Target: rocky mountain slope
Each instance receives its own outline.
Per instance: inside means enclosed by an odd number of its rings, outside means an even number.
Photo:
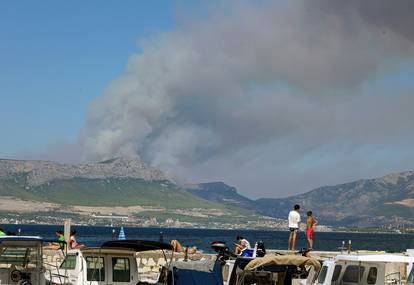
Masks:
[[[138,158],[124,158],[118,157],[108,160],[91,164],[84,164],[78,165],[64,164],[48,161],[26,160],[14,160],[0,159],[0,179],[4,180],[13,179],[17,177],[24,177],[27,186],[38,186],[54,180],[62,180],[75,178],[96,179],[101,179],[117,177],[118,178],[138,178],[147,181],[156,181],[169,180],[160,170],[150,167]]]
[[[120,157],[92,164],[73,165],[44,161],[0,160],[0,196],[12,197],[25,200],[49,202],[67,205],[110,206],[132,206],[136,205],[159,206],[170,208],[187,208],[192,207],[223,208],[222,204],[215,204],[189,194],[173,183],[159,170],[148,166],[137,158],[123,158]]]
[[[328,224],[355,226],[368,226],[392,224],[414,224],[414,172],[403,172],[388,175],[380,178],[372,179],[365,179],[334,186],[327,186],[318,188],[306,193],[281,199],[260,199],[256,201],[256,209],[263,214],[282,218],[287,216],[290,209],[296,203],[301,205],[303,214],[307,209],[311,209],[319,218],[323,223]]]
[[[374,179],[365,179],[334,186],[324,186],[302,194],[284,198],[251,200],[238,193],[236,189],[221,182],[191,184],[180,187],[170,180],[159,170],[148,166],[138,158],[116,158],[93,164],[73,165],[44,161],[25,161],[0,159],[0,196],[14,197],[20,199],[70,205],[113,206],[160,206],[168,208],[192,208],[229,209],[253,210],[262,215],[285,219],[292,206],[297,203],[301,205],[304,214],[306,210],[311,209],[323,224],[354,226],[373,226],[391,224],[414,224],[414,172],[397,173]]]

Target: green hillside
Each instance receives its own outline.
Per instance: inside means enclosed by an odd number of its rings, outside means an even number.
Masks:
[[[142,179],[130,178],[118,178],[96,179],[75,178],[66,180],[55,180],[42,185],[29,187],[24,185],[20,179],[16,178],[15,180],[2,180],[0,184],[0,196],[11,196],[22,199],[57,203],[71,205],[100,206],[131,206],[135,205],[148,206],[156,206],[168,208],[212,208],[221,209],[225,207],[220,204],[207,201],[182,190],[168,181],[146,181]]]

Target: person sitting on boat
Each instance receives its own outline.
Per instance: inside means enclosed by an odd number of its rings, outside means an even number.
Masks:
[[[57,241],[56,243],[50,243],[47,245],[43,247],[43,249],[50,250],[63,250],[64,248],[64,244],[65,240],[63,231],[59,230],[55,231],[55,234]]]
[[[84,245],[82,244],[77,243],[75,236],[77,232],[75,231],[77,230],[73,230],[71,233],[69,241],[69,248],[72,249],[78,249],[84,247]]]
[[[236,238],[238,242],[239,243],[235,244],[235,254],[239,255],[240,254],[245,250],[250,248],[251,247],[249,241],[242,236],[238,235]]]
[[[6,235],[5,231],[1,228],[0,229],[0,236],[6,236]]]
[[[197,247],[195,246],[182,246],[180,242],[177,240],[172,240],[170,244],[171,244],[172,247],[174,252],[186,252],[190,254],[193,254],[197,252]]]

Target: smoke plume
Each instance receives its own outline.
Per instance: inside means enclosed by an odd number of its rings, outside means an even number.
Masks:
[[[413,71],[414,33],[414,1],[363,0],[289,1],[235,2],[231,4],[218,4],[209,15],[201,19],[184,21],[175,30],[155,35],[140,42],[141,52],[131,55],[124,74],[112,82],[100,97],[89,106],[87,120],[81,136],[85,158],[91,161],[119,155],[139,155],[153,165],[186,180],[223,180],[239,187],[244,194],[274,197],[304,191],[323,184],[344,182],[348,179],[381,174],[413,165],[414,157],[409,150],[409,144],[414,139],[412,124],[414,120],[412,84],[400,84],[399,79],[405,68]]]

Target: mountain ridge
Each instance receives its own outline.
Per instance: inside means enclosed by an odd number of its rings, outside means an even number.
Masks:
[[[94,179],[101,179],[115,177],[122,177],[139,178],[148,181],[154,181],[171,180],[160,170],[149,166],[144,162],[138,158],[132,158],[116,157],[111,159],[95,163],[83,164],[67,164],[50,161],[34,160],[22,160],[0,159],[0,179],[12,179],[18,176],[24,176],[28,186],[38,186],[51,181],[58,179],[87,178]]]
[[[414,195],[414,171],[406,171],[393,173],[376,178],[363,179],[331,186],[323,186],[304,193],[283,198],[262,198],[255,201],[258,207],[258,211],[263,214],[278,217],[286,216],[293,204],[300,204],[303,210],[312,210],[322,219],[329,224],[341,225],[366,226],[383,225],[393,223],[399,223],[414,224],[414,204],[409,204],[413,201]]]
[[[210,182],[206,183],[197,183],[187,184],[183,186],[186,191],[194,195],[209,201],[218,202],[226,205],[230,207],[240,207],[246,209],[255,209],[254,201],[238,193],[236,188],[228,185],[223,182]]]
[[[362,179],[335,185],[318,187],[307,192],[283,198],[263,198],[252,200],[238,193],[236,188],[221,182],[195,183],[178,186],[161,171],[146,164],[137,157],[131,158],[116,157],[96,163],[76,165],[58,163],[50,161],[0,159],[0,196],[12,196],[23,199],[77,205],[90,205],[123,206],[140,205],[155,206],[161,203],[157,200],[168,199],[161,204],[165,206],[187,208],[196,205],[200,208],[204,203],[206,207],[253,211],[261,215],[284,219],[294,204],[300,204],[303,212],[311,209],[323,224],[351,226],[374,226],[401,223],[414,226],[414,171],[396,172],[376,178]]]

